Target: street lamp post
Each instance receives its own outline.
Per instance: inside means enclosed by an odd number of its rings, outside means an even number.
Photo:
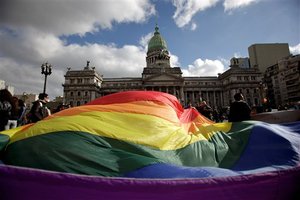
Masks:
[[[41,66],[41,74],[44,74],[45,76],[44,82],[44,86],[43,93],[47,92],[46,91],[46,88],[47,76],[51,74],[52,72],[52,67],[50,63],[49,65],[46,61],[46,63],[43,63]]]

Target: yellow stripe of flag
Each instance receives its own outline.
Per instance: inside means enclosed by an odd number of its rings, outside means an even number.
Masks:
[[[100,112],[94,111],[92,112],[84,112],[79,115],[59,116],[40,121],[33,125],[30,125],[24,128],[12,129],[17,131],[12,134],[12,130],[6,135],[10,135],[11,139],[10,143],[35,136],[63,131],[79,131],[101,136],[148,146],[162,150],[173,150],[181,148],[200,140],[207,140],[217,131],[221,131],[228,132],[231,127],[231,123],[218,123],[210,125],[205,125],[195,124],[197,131],[190,135],[181,123],[174,123],[156,116],[132,113]],[[7,132],[1,132],[5,134]]]

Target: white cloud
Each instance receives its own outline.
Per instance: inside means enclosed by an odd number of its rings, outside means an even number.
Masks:
[[[153,36],[153,32],[151,32],[147,34],[143,36],[142,36],[139,42],[139,43],[144,51],[144,56],[145,58],[148,48],[148,44],[150,40]],[[180,67],[179,58],[175,55],[173,55],[169,50],[170,62],[171,67]]]
[[[171,67],[181,67],[181,64],[180,64],[178,56],[174,55],[170,52],[169,51],[170,55],[170,63]]]
[[[30,27],[40,31],[56,35],[63,35],[78,34],[83,35],[88,32],[96,31],[100,28],[111,28],[114,22],[120,23],[123,22],[142,22],[155,13],[154,5],[153,5],[147,0],[87,0],[83,1],[79,0],[26,0],[16,0],[12,1],[2,1],[0,8],[0,24],[8,27],[11,29],[17,29],[17,30]]]
[[[139,43],[145,50],[146,53],[148,47],[148,43],[152,37],[153,36],[153,32],[151,32],[147,34],[143,36],[142,36],[139,42]]]
[[[183,76],[217,76],[219,72],[220,73],[223,73],[225,70],[225,68],[223,64],[220,60],[211,60],[207,59],[203,60],[199,58],[198,59],[194,61],[193,65],[189,65],[187,69],[183,69]]]
[[[224,0],[224,3],[223,4],[225,12],[228,11],[229,11],[239,8],[248,6],[253,3],[260,1],[258,0]]]
[[[35,30],[29,29],[24,29],[24,30],[17,32],[12,33],[8,31],[2,31],[0,35],[2,42],[2,47],[0,50],[1,55],[4,55],[10,57],[14,57],[25,62],[36,62],[39,60],[46,60],[56,55],[60,49],[64,44],[59,38],[51,34],[49,34]]]
[[[176,10],[173,16],[173,18],[178,27],[183,27],[190,23],[190,22],[192,18],[197,12],[202,11],[206,9],[215,5],[220,0],[172,0],[173,5],[176,7]]]
[[[196,23],[192,23],[191,25],[191,29],[192,31],[196,30],[197,26],[197,24]]]
[[[294,55],[300,54],[300,43],[294,46],[290,46],[289,48],[291,53]]]
[[[90,59],[91,65],[95,66],[98,72],[106,77],[115,77],[140,76],[145,65],[145,51],[142,46],[125,45],[118,48],[113,45],[87,44],[82,46],[76,44],[66,45],[52,35],[47,35],[41,34],[35,37],[31,37],[27,34],[22,35],[21,38],[2,34],[0,38],[5,38],[3,47],[0,51],[0,67],[1,74],[0,78],[13,85],[18,93],[27,92],[32,92],[39,93],[42,89],[44,79],[40,72],[40,66],[43,62],[47,61],[53,65],[53,73],[48,78],[49,94],[55,96],[62,95],[62,89],[61,85],[64,81],[64,76],[67,67],[72,67],[72,69],[83,69],[86,64],[85,61]],[[28,47],[29,43],[32,46]]]
[[[233,57],[238,58],[242,57],[241,56],[241,53],[239,52],[235,52]]]
[[[178,27],[182,28],[189,24],[191,21],[194,15],[195,15],[199,12],[203,11],[216,5],[220,0],[172,0],[172,3],[176,8],[173,18],[175,22]],[[224,0],[223,4],[225,12],[227,11],[231,11],[238,8],[245,7],[253,3],[260,1],[261,0]],[[191,29],[191,30],[195,30],[197,24],[193,23],[192,22]]]
[[[227,70],[228,69],[230,64],[230,60],[223,58],[219,58],[219,59],[224,66],[225,66],[225,70]]]
[[[16,93],[37,93],[41,92],[43,88],[44,76],[41,74],[40,67],[42,63],[47,61],[53,65],[53,72],[48,78],[47,87],[47,91],[51,97],[62,95],[62,85],[67,68],[72,66],[72,69],[83,69],[86,64],[86,60],[90,60],[92,66],[95,66],[98,72],[106,77],[112,77],[141,76],[142,71],[145,66],[145,47],[146,41],[142,46],[126,45],[118,47],[113,44],[106,45],[102,44],[86,44],[82,45],[74,44],[66,44],[59,36],[77,34],[83,35],[88,32],[92,32],[102,28],[111,28],[114,23],[123,23],[132,22],[139,23],[144,22],[147,18],[155,13],[154,6],[147,0],[124,0],[120,1],[102,0],[89,0],[85,1],[73,0],[67,0],[63,1],[57,0],[16,0],[14,1],[1,1],[0,6],[0,38],[1,42],[0,55],[0,79],[5,80],[7,84],[15,87]]]

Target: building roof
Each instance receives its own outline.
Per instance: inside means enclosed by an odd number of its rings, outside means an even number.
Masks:
[[[157,50],[167,50],[167,46],[166,42],[161,35],[160,35],[158,26],[156,24],[154,35],[150,40],[148,44],[148,52],[154,51]]]

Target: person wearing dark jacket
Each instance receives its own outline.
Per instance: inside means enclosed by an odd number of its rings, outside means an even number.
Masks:
[[[10,121],[12,121],[12,116],[14,112],[15,114],[16,109],[16,105],[14,103],[12,94],[6,89],[1,89],[0,92],[0,131],[7,130],[11,128],[10,125]]]
[[[46,107],[47,102],[49,102],[49,99],[48,94],[44,93],[40,93],[37,101],[33,102],[33,105],[30,111],[30,123],[34,123],[41,120],[46,117],[50,115],[52,115],[51,114],[50,110]]]
[[[250,106],[244,101],[244,97],[243,97],[242,93],[236,93],[234,96],[235,101],[230,105],[230,107],[228,119],[229,122],[237,122],[241,121],[250,120],[251,118],[250,116],[251,110]]]

